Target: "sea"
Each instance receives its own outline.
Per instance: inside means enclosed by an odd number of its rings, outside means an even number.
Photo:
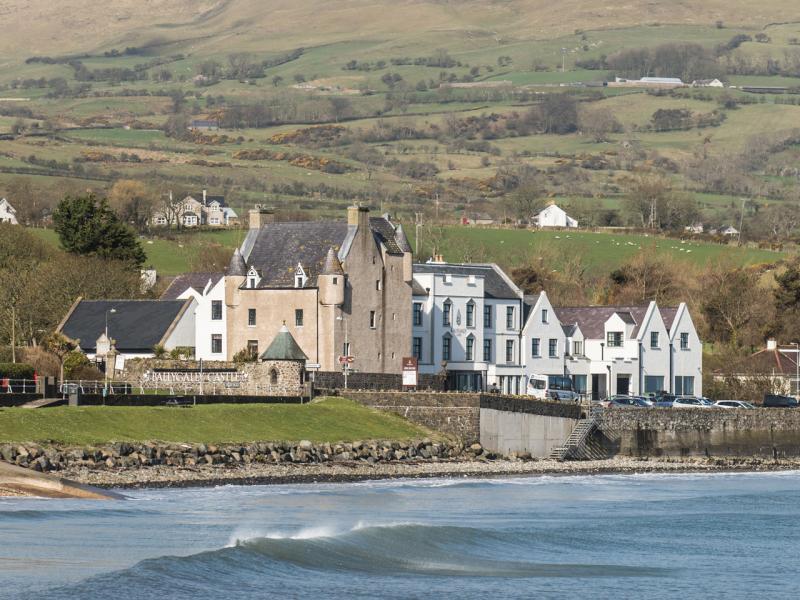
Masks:
[[[677,598],[797,598],[800,593],[800,471],[764,473],[537,476],[484,479],[426,479],[344,483],[143,490],[125,490],[122,502],[0,498],[0,599],[100,599],[127,600],[292,598],[471,599],[557,598],[618,599]]]

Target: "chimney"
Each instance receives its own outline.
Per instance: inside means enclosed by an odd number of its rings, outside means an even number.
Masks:
[[[369,210],[367,207],[351,206],[347,208],[348,226],[355,226],[361,229],[367,230],[369,225]]]
[[[777,350],[777,343],[775,339],[771,338],[767,340],[767,351],[773,351]]]
[[[428,262],[434,264],[444,264],[445,262],[444,258],[442,254],[434,254]]]
[[[265,224],[274,222],[274,211],[261,207],[249,210],[249,229],[259,229]]]
[[[207,206],[207,190],[205,189],[202,190],[203,202],[203,206]]]

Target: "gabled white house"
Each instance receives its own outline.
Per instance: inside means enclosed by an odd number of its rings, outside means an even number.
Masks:
[[[161,297],[162,300],[182,300],[194,298],[195,358],[207,360],[226,360],[227,350],[225,288],[223,273],[190,273],[176,277]]]
[[[543,228],[551,227],[556,228],[578,228],[578,221],[568,215],[565,211],[555,204],[551,204],[536,215],[533,220],[536,227]]]
[[[442,262],[430,262],[413,266],[412,309],[412,353],[418,360],[420,373],[435,374],[446,372],[449,389],[468,390],[485,390],[496,386],[504,393],[516,394],[525,393],[521,359],[520,337],[523,317],[523,294],[496,264],[450,264]]]
[[[567,374],[566,361],[571,349],[568,346],[565,330],[547,296],[546,292],[542,291],[538,296],[525,296],[525,320],[522,331],[523,363],[524,372],[527,380],[534,376],[559,377]]]
[[[660,309],[654,301],[646,306],[620,306],[564,308],[556,309],[560,320],[566,327],[567,345],[571,350],[565,361],[565,372],[572,377],[578,389],[596,400],[616,394],[645,394],[663,391],[677,394],[698,395],[702,394],[702,346],[685,303],[676,308]]]
[[[13,208],[6,198],[0,198],[0,223],[7,223],[17,225],[18,221],[16,215],[16,209]]]

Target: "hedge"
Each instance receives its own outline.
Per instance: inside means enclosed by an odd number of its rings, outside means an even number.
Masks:
[[[33,366],[25,363],[0,363],[0,378],[19,379],[34,379],[35,370]]]

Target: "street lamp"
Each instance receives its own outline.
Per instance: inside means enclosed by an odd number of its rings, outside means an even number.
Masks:
[[[109,348],[105,358],[104,380],[103,399],[103,404],[105,404],[105,399],[108,394],[108,385],[109,379],[108,374],[109,366],[108,362],[111,349],[111,344],[110,339],[108,335],[108,314],[114,314],[117,312],[115,308],[105,310],[105,336],[109,344]]]
[[[342,315],[336,317],[336,321],[343,321],[345,329],[344,352],[345,361],[343,365],[344,388],[347,389],[348,387],[348,380],[349,362],[347,362],[350,354],[350,351],[348,335],[348,322],[346,318]]]
[[[795,396],[800,396],[800,342],[794,342],[792,345],[794,346],[796,351],[795,356],[796,369],[795,384]]]

